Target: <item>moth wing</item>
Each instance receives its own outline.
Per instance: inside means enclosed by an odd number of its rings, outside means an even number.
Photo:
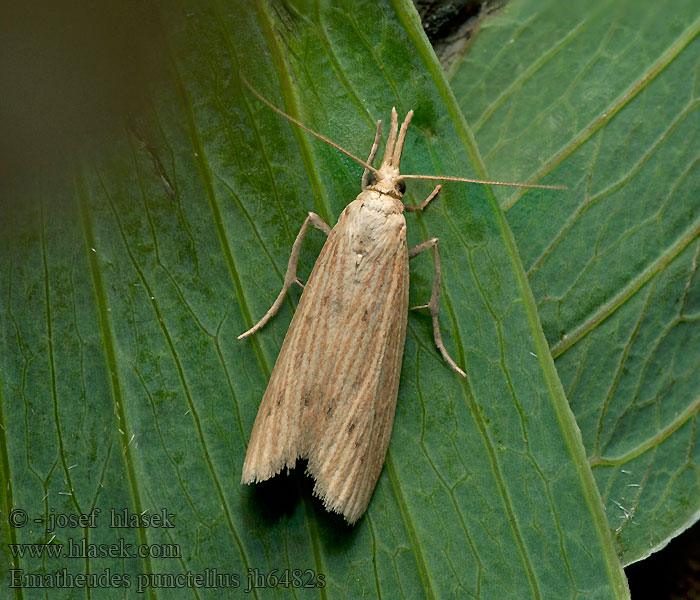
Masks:
[[[351,524],[365,511],[382,468],[392,429],[405,337],[408,301],[408,258],[403,215],[392,221],[385,242],[372,248],[360,258],[349,240],[340,222],[332,231],[317,260],[289,328],[257,415],[243,467],[242,483],[266,480],[286,467],[291,468],[299,457],[308,458],[308,470],[316,481],[314,492],[321,497],[327,509],[342,513]]]

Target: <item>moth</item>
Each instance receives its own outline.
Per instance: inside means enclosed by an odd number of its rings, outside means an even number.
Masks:
[[[408,316],[409,260],[432,247],[434,255],[434,276],[430,303],[414,308],[430,310],[436,347],[451,369],[464,378],[466,374],[449,355],[443,343],[438,320],[441,272],[437,238],[432,238],[408,249],[404,211],[422,210],[439,194],[439,184],[420,206],[404,205],[405,179],[425,178],[550,188],[557,187],[477,181],[464,178],[400,174],[400,163],[407,130],[414,111],[409,111],[399,129],[396,108],[392,108],[390,132],[380,168],[372,167],[381,137],[381,120],[377,125],[375,140],[366,163],[325,137],[314,132],[267,101],[241,76],[244,83],[257,97],[281,115],[350,156],[365,167],[360,194],[342,212],[333,229],[314,213],[309,212],[294,243],[280,294],[262,320],[237,338],[242,339],[260,330],[279,309],[289,288],[297,281],[296,270],[301,246],[310,224],[328,236],[309,277],[283,343],[254,423],[242,471],[241,484],[263,481],[295,465],[298,458],[308,458],[307,471],[315,480],[314,494],[320,497],[327,510],[339,513],[353,525],[366,510],[384,463],[394,419]]]

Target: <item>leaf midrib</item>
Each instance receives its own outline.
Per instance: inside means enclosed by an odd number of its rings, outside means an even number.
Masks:
[[[574,418],[567,402],[539,321],[537,308],[510,229],[493,193],[487,187],[487,196],[497,218],[499,229],[507,247],[513,270],[520,287],[520,294],[524,301],[529,322],[544,376],[563,436],[573,459],[577,464],[578,472],[606,558],[605,562],[613,587],[621,598],[627,595],[627,584],[609,533],[607,520],[603,512],[599,492],[587,463],[580,438],[574,430]],[[416,24],[415,10],[412,5],[406,7],[401,0],[392,0],[400,19],[413,39],[445,102],[475,168],[481,177],[488,179],[487,172],[475,139],[460,109],[452,91],[433,52],[425,49],[426,41],[420,23]],[[534,594],[538,594],[537,582],[520,534],[516,526],[517,521],[512,517],[511,525],[519,542]],[[504,500],[509,514],[515,516],[503,489]]]

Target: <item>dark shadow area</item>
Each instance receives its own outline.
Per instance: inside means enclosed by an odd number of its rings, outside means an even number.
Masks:
[[[242,486],[242,490],[246,500],[246,511],[251,518],[265,526],[275,526],[283,517],[290,518],[295,511],[300,500],[299,481],[300,474],[298,469],[294,469],[289,472],[285,471],[265,481],[247,486]]]
[[[695,525],[673,540],[663,549],[643,560],[628,566],[626,570],[632,599],[637,600],[648,598],[656,600],[700,600],[700,522]]]
[[[297,509],[306,511],[308,518],[313,521],[312,529],[316,529],[325,551],[334,552],[341,551],[350,545],[356,534],[356,527],[349,525],[341,515],[325,510],[322,500],[313,494],[314,479],[306,473],[307,460],[299,459],[295,468],[289,471],[285,470],[268,480],[249,486],[243,486],[248,517],[266,527],[276,526],[282,519],[291,517]]]
[[[457,32],[463,23],[478,15],[481,10],[482,0],[415,0],[414,4],[421,18],[424,30],[431,43],[442,40]]]

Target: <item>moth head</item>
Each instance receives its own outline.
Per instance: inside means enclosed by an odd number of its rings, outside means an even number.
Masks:
[[[397,169],[392,168],[385,168],[385,164],[376,172],[370,172],[367,181],[367,187],[385,194],[400,198],[406,193],[406,185],[404,180],[400,175]]]
[[[389,136],[386,146],[383,160],[379,169],[366,170],[366,186],[383,193],[399,198],[403,196],[406,190],[405,182],[400,174],[400,162],[407,129],[413,115],[413,111],[409,111],[399,131],[398,122],[398,116],[395,108],[392,108],[391,125]],[[378,126],[377,136],[370,160],[374,155],[374,150],[380,134],[380,129]]]

